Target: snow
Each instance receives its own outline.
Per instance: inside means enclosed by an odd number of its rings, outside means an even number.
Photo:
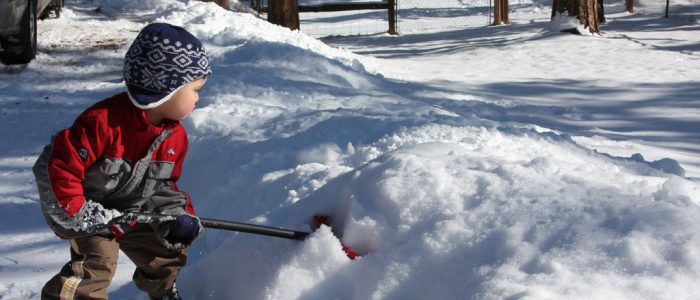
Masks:
[[[82,220],[78,224],[70,223],[64,225],[67,229],[71,229],[77,232],[90,232],[98,228],[103,228],[113,219],[122,216],[121,212],[117,210],[104,208],[101,204],[90,200],[85,203],[85,207]]]
[[[559,33],[547,21],[517,22],[512,25],[421,33],[317,39],[270,24],[252,15],[224,11],[208,2],[165,0],[139,1],[67,1],[62,18],[39,21],[39,53],[37,59],[25,67],[2,67],[0,75],[0,173],[0,299],[38,299],[42,285],[69,259],[68,242],[56,239],[42,219],[31,167],[52,133],[69,125],[90,104],[124,90],[120,72],[124,51],[143,25],[156,20],[184,26],[202,40],[212,56],[213,74],[202,91],[198,107],[184,122],[190,136],[190,150],[179,187],[192,195],[199,216],[314,232],[304,242],[207,229],[190,249],[190,256],[177,284],[184,297],[195,299],[503,299],[696,299],[700,297],[700,161],[700,85],[700,40],[694,6],[685,6],[689,13],[663,20],[659,10],[608,13],[601,37],[588,37]],[[147,299],[130,281],[134,267],[123,254],[109,292],[112,299]],[[331,215],[332,226],[312,230],[311,219],[314,214]],[[341,241],[364,256],[351,262],[341,250]],[[518,12],[541,14],[547,7]]]

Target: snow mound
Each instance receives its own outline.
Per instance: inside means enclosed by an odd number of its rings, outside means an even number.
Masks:
[[[317,264],[303,265],[294,257],[300,247],[314,256],[315,250],[293,244],[281,245],[276,241],[227,238],[238,246],[235,251],[219,252],[200,268],[216,269],[216,262],[237,260],[237,253],[248,253],[273,248],[287,258],[267,265],[266,276],[277,276],[267,286],[251,287],[252,282],[233,283],[219,278],[239,278],[250,272],[247,268],[232,270],[233,275],[207,277],[205,282],[217,287],[227,283],[232,295],[245,289],[253,298],[279,299],[278,291],[289,290],[286,274],[302,281],[290,294],[303,299],[323,299],[349,296],[354,299],[399,299],[437,296],[441,298],[504,298],[513,296],[555,298],[589,297],[591,289],[602,291],[593,297],[673,298],[700,292],[692,283],[698,276],[700,261],[696,258],[700,237],[692,228],[698,226],[698,207],[690,198],[688,188],[697,189],[697,185],[675,176],[656,172],[647,166],[610,158],[580,147],[566,139],[521,130],[429,124],[395,131],[369,145],[349,147],[345,152],[338,146],[319,145],[320,149],[331,150],[336,165],[302,160],[296,167],[267,176],[253,188],[257,191],[287,191],[297,199],[293,201],[280,201],[261,219],[302,229],[312,213],[330,214],[334,219],[333,227],[344,243],[365,256],[347,266],[337,261],[328,262],[325,256],[342,258],[339,245],[327,246]],[[328,169],[351,170],[338,175]],[[254,163],[263,168],[267,167],[266,161]],[[309,149],[299,151],[308,156]]]
[[[200,214],[310,231],[309,221],[314,214],[331,215],[333,232],[364,257],[350,264],[340,249],[340,241],[325,227],[303,243],[251,236],[209,232],[196,249],[206,254],[184,273],[183,287],[195,295],[272,299],[287,298],[316,299],[497,298],[520,297],[545,298],[608,297],[672,298],[700,292],[694,283],[700,276],[698,225],[697,183],[655,169],[673,169],[670,162],[651,164],[637,160],[613,158],[579,146],[568,137],[543,130],[537,132],[522,126],[482,120],[466,111],[446,111],[404,91],[406,87],[364,70],[361,57],[326,46],[299,33],[276,27],[246,15],[218,11],[201,4],[192,4],[188,9],[165,16],[162,20],[184,25],[210,45],[215,73],[207,84],[202,103],[188,121],[193,141],[188,171],[199,179],[191,193],[206,196],[197,203]]]

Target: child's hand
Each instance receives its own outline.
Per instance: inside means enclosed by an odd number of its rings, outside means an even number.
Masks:
[[[81,229],[86,232],[97,232],[109,226],[112,219],[121,215],[119,211],[111,209],[104,208],[102,204],[88,200],[84,205],[82,219],[80,223]]]
[[[165,237],[166,240],[174,245],[179,243],[185,245],[189,245],[200,234],[201,230],[201,224],[199,218],[185,214],[179,215],[173,220],[168,222],[170,227],[168,233]]]

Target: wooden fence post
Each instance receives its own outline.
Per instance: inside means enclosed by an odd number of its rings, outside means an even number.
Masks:
[[[388,34],[393,35],[397,35],[396,26],[397,21],[396,18],[396,0],[388,0],[388,19],[389,25],[388,30]]]
[[[501,23],[501,11],[500,7],[501,5],[501,1],[499,0],[494,0],[493,12],[494,16],[493,22],[492,25],[500,25]]]
[[[292,30],[297,30],[300,28],[299,21],[299,15],[298,0],[270,0],[268,4],[268,22],[288,28]]]

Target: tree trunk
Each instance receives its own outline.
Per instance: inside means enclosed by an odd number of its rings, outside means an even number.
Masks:
[[[398,33],[396,30],[396,25],[397,21],[396,16],[396,0],[388,0],[388,6],[389,4],[388,13],[388,34],[393,35],[398,35]]]
[[[599,34],[599,5],[598,0],[554,0],[552,8],[552,18],[554,18],[558,12],[560,14],[568,13],[568,16],[575,17],[579,20],[579,24],[583,25],[584,28],[588,29],[591,34]]]
[[[501,10],[501,15],[503,24],[509,24],[509,1],[507,0],[500,0],[502,1]]]
[[[231,9],[230,8],[229,4],[229,0],[201,0],[204,2],[214,2],[223,8],[227,10]]]
[[[295,30],[299,30],[299,23],[298,0],[270,0],[268,6],[268,22]]]
[[[493,25],[496,25],[509,24],[509,18],[508,13],[509,9],[508,4],[508,0],[494,0],[494,20]]]
[[[599,17],[598,10],[598,0],[579,0],[579,19],[581,23],[584,27],[589,29],[590,33],[595,34],[600,34],[598,18]]]

